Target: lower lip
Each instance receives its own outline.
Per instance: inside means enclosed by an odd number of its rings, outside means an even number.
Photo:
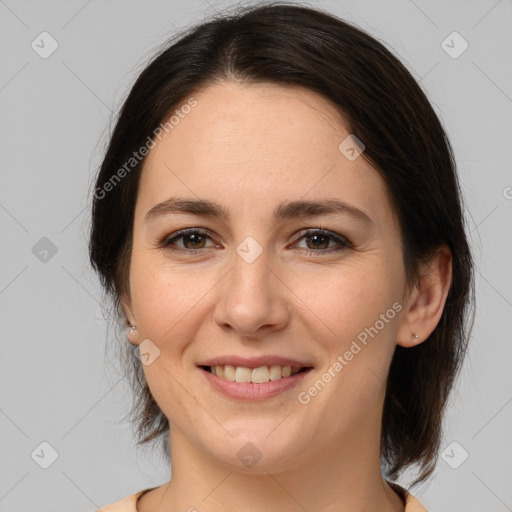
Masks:
[[[231,381],[218,377],[207,370],[199,368],[201,372],[213,387],[218,391],[232,398],[249,401],[261,401],[275,396],[296,386],[312,369],[298,373],[292,376],[265,383],[254,383],[250,382],[240,383],[235,381]]]

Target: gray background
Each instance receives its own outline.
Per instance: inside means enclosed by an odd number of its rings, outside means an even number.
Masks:
[[[119,420],[131,404],[130,390],[113,363],[107,363],[105,347],[113,344],[113,334],[102,314],[100,286],[87,261],[87,236],[91,182],[101,158],[110,118],[154,49],[177,30],[233,3],[196,0],[176,1],[30,1],[0,0],[0,142],[1,146],[0,217],[1,234],[0,273],[1,356],[0,369],[0,511],[89,511],[146,487],[159,485],[168,479],[168,469],[161,455],[135,448],[129,424]],[[510,0],[452,1],[342,1],[310,2],[358,24],[393,49],[422,84],[451,137],[459,167],[476,262],[477,312],[470,352],[447,413],[443,449],[452,466],[462,462],[463,448],[470,456],[455,470],[440,456],[434,479],[412,491],[432,511],[498,512],[512,510],[512,345],[510,335],[512,324],[512,237],[512,175],[510,168],[512,129],[512,4]],[[448,55],[441,43],[455,30],[470,44],[467,50],[455,59]],[[45,52],[51,49],[51,40],[38,37],[45,30],[59,43],[56,51],[44,59],[30,46],[34,39]],[[39,443],[48,442],[59,456],[46,470],[39,465],[51,462],[51,449]],[[461,40],[448,39],[452,52],[461,50]],[[399,482],[406,487],[414,475],[407,474]]]

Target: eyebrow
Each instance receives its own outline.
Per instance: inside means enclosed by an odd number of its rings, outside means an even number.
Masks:
[[[300,200],[282,203],[274,210],[273,215],[274,220],[277,221],[298,217],[312,217],[333,214],[343,214],[364,222],[369,225],[374,224],[368,214],[356,207],[340,200],[336,199],[323,199],[321,200]],[[222,206],[209,200],[201,199],[191,199],[175,197],[171,197],[163,202],[159,203],[151,208],[147,213],[145,217],[145,222],[157,217],[171,213],[182,213],[207,217],[213,217],[225,222],[229,222],[231,217],[228,211]]]

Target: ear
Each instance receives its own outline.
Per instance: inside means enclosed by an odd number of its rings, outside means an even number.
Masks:
[[[127,329],[126,334],[128,340],[132,345],[137,346],[139,341],[138,330],[133,331],[129,329],[129,326],[136,326],[135,318],[133,313],[131,301],[130,297],[127,293],[123,292],[120,299],[122,308],[125,315],[125,321]]]
[[[397,344],[404,347],[411,347],[419,344],[427,339],[439,323],[450,288],[452,276],[452,254],[448,246],[442,245],[437,250],[434,256],[420,268],[421,277],[407,299],[397,336]],[[413,336],[414,332],[419,336],[416,340]]]
[[[132,307],[131,298],[127,292],[122,292],[120,296],[120,301],[123,311],[125,315],[126,325],[135,325],[135,322]]]

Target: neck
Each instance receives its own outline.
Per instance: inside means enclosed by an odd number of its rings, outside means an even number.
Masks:
[[[350,439],[349,443],[340,441],[337,446],[322,444],[321,440],[310,443],[313,448],[301,456],[301,460],[295,460],[286,467],[264,464],[264,457],[250,469],[224,464],[190,443],[187,437],[177,429],[171,430],[172,478],[168,483],[142,496],[137,506],[138,512],[172,512],[176,511],[205,512],[237,512],[241,510],[278,510],[282,512],[313,511],[318,512],[350,512],[357,511],[402,512],[405,507],[401,499],[382,478],[380,463],[380,429],[375,428],[375,420],[379,420],[381,411],[376,410],[374,418],[358,425],[349,433],[344,433],[343,439]]]

